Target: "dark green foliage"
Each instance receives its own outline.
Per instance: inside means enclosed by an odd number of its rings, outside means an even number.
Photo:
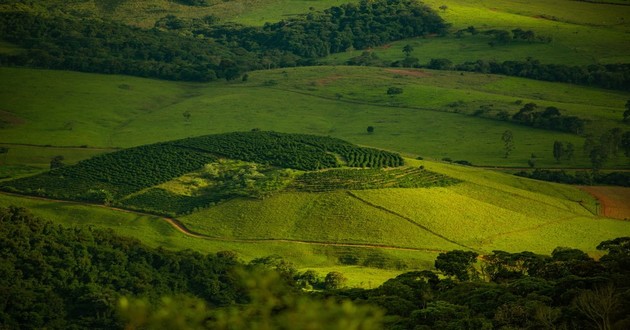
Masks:
[[[240,265],[237,261],[189,251],[179,252],[149,249],[134,239],[119,237],[112,232],[87,228],[64,228],[31,216],[24,208],[0,208],[0,290],[3,298],[0,304],[0,327],[10,329],[28,329],[39,328],[60,329],[79,328],[123,328],[117,317],[116,308],[118,298],[124,295],[143,296],[154,302],[163,295],[186,294],[203,299],[212,306],[224,306],[230,304],[247,302],[248,297],[244,295],[241,283],[236,280],[235,271]]]
[[[536,169],[531,172],[522,171],[515,173],[515,175],[545,181],[564,183],[568,184],[591,185],[610,185],[630,187],[630,173],[626,172],[615,172],[603,173],[601,172],[595,173],[584,171],[578,171],[574,174],[570,174],[563,170],[552,170]]]
[[[300,134],[288,134],[272,132],[255,131],[249,132],[221,134],[181,140],[172,142],[175,145],[193,148],[228,158],[273,165],[285,168],[291,168],[305,170],[314,170],[341,166],[333,153],[338,155],[347,161],[348,166],[357,167],[394,167],[403,165],[403,160],[398,154],[369,148],[358,147],[345,141],[334,138]]]
[[[565,149],[563,143],[560,141],[554,141],[553,148],[553,154],[554,160],[555,158],[558,163],[564,156],[564,151]]]
[[[152,188],[147,191],[123,200],[121,204],[127,208],[144,212],[172,216],[189,213],[196,209],[202,208],[206,208],[223,200],[235,197],[228,193],[220,194],[201,194],[197,196],[187,196],[175,194],[163,189],[157,188]]]
[[[349,48],[362,49],[370,48],[396,40],[432,34],[444,34],[448,25],[429,7],[413,0],[379,0],[371,1],[363,0],[358,3],[349,3],[327,9],[322,12],[315,12],[274,23],[267,23],[262,29],[228,26],[214,27],[205,31],[206,35],[228,42],[236,42],[246,49],[268,51],[274,49],[288,51],[303,58],[314,58],[326,56],[333,53],[344,52]]]
[[[387,90],[387,95],[394,95],[401,94],[403,93],[403,89],[400,87],[389,87]]]
[[[451,70],[453,67],[453,63],[449,59],[443,58],[440,58],[436,59],[431,59],[427,67],[431,69],[442,70]]]
[[[53,69],[62,69],[89,72],[123,74],[145,77],[153,77],[171,80],[208,81],[220,78],[233,79],[239,76],[242,71],[257,66],[256,56],[246,52],[236,54],[234,50],[209,40],[183,36],[179,34],[167,31],[141,29],[98,19],[39,16],[22,12],[0,14],[0,34],[6,40],[17,44],[26,49],[24,53],[13,55],[2,55],[2,64],[23,65]],[[169,24],[177,24],[172,19]]]
[[[384,66],[384,62],[373,52],[368,51],[364,51],[360,56],[353,57],[346,61],[346,65],[359,66]]]
[[[623,329],[630,321],[630,238],[624,237],[600,243],[598,249],[609,252],[596,262],[582,251],[568,248],[557,248],[550,256],[538,255],[527,251],[516,253],[496,251],[479,259],[480,267],[487,280],[457,281],[447,278],[440,279],[430,271],[405,273],[389,280],[376,289],[337,291],[336,295],[379,305],[385,309],[389,320],[385,327],[391,329],[588,329],[599,324],[610,324],[609,329]],[[468,251],[452,251],[438,255],[436,264],[444,273],[465,278],[472,271],[470,267],[475,261],[476,253]],[[600,319],[593,319],[594,312],[598,314]]]
[[[586,121],[575,116],[567,116],[561,115],[559,110],[555,107],[548,107],[542,111],[533,111],[537,109],[537,105],[533,103],[528,103],[515,114],[512,117],[512,119],[522,124],[534,127],[573,133],[575,134],[579,134],[583,132]]]
[[[214,18],[186,19],[168,16],[158,21],[154,29],[147,30],[106,21],[100,18],[72,17],[54,18],[21,12],[0,14],[0,36],[26,49],[25,53],[0,56],[3,64],[106,73],[117,73],[174,80],[207,81],[222,78],[229,80],[236,79],[246,70],[314,64],[314,58],[345,51],[349,48],[364,49],[384,44],[391,41],[431,34],[444,34],[448,25],[431,9],[413,0],[363,0],[357,4],[351,3],[273,23],[268,23],[263,27],[246,27],[233,24],[217,26]],[[207,5],[207,0],[176,0],[187,5]]]
[[[364,169],[360,170],[350,169],[339,169],[316,172],[307,172],[297,178],[289,188],[295,189],[301,191],[319,192],[343,189],[357,190],[362,189],[399,188],[415,188],[441,186],[446,186],[458,183],[459,181],[441,174],[418,168],[406,168],[402,169],[392,169],[388,170],[378,169]]]
[[[435,262],[435,268],[443,272],[444,274],[454,276],[461,281],[466,281],[476,277],[476,274],[472,265],[476,263],[477,253],[470,251],[455,250],[448,252],[439,254]]]
[[[524,61],[507,61],[501,62],[480,60],[472,62],[467,62],[455,66],[456,70],[508,75],[540,80],[558,82],[563,82],[584,85],[595,86],[603,88],[623,90],[625,91],[630,90],[630,63],[618,64],[603,64],[584,66],[572,66],[560,64],[544,64],[537,60],[533,59],[528,59]]]
[[[125,200],[119,201],[126,196],[168,181],[188,173],[199,170],[206,164],[214,162],[220,157],[252,162],[284,168],[311,170],[339,167],[343,164],[338,158],[353,167],[396,167],[404,164],[401,155],[381,150],[360,147],[335,138],[298,134],[288,134],[272,132],[253,131],[210,135],[136,147],[102,155],[82,161],[75,165],[55,169],[43,174],[1,183],[0,189],[55,198],[87,201],[107,204],[119,202],[139,210],[168,215],[192,212],[194,208],[202,208],[222,200],[240,196],[260,198],[273,191],[279,178],[275,175],[259,173],[254,169],[243,169],[218,180],[224,182],[202,195],[189,197],[176,195],[160,189],[153,189]],[[241,175],[245,172],[260,176],[255,178]],[[253,180],[254,184],[250,186],[248,182]]]
[[[191,6],[208,6],[209,4],[207,0],[171,0],[171,1],[186,5]]]
[[[214,156],[204,153],[164,143],[158,143],[119,151],[101,155],[80,162],[76,165],[59,168],[43,174],[3,183],[2,188],[28,193],[59,198],[76,199],[97,202],[104,201],[92,198],[94,190],[104,190],[117,199],[145,188],[159,184],[201,168],[204,164],[217,160]]]

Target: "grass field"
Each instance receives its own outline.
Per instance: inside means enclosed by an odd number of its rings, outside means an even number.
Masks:
[[[580,150],[583,138],[574,135],[537,129],[470,115],[482,105],[492,105],[491,114],[499,109],[514,112],[520,107],[514,101],[534,102],[542,106],[558,106],[562,112],[593,119],[592,129],[597,130],[616,126],[630,94],[569,85],[484,75],[428,71],[422,76],[396,73],[380,68],[340,67],[312,67],[251,72],[249,82],[197,84],[169,82],[138,78],[28,69],[0,68],[0,116],[10,117],[13,124],[0,130],[0,140],[5,143],[22,143],[54,146],[127,147],[192,136],[233,131],[247,131],[255,128],[285,132],[306,133],[338,137],[354,143],[437,159],[445,157],[468,160],[477,165],[525,166],[532,152],[538,157],[538,166],[589,166],[589,161],[578,151],[573,162],[557,164],[552,157],[553,140],[570,141]],[[508,159],[503,158],[503,147],[500,136],[507,129],[514,133],[515,149]],[[400,86],[405,93],[391,97],[385,93],[388,86]],[[22,160],[27,164],[46,167],[50,161],[32,158]],[[627,166],[627,160],[620,158],[610,162],[608,166]],[[455,110],[448,104],[462,100],[464,104]],[[376,127],[373,135],[366,132],[366,126]],[[192,115],[188,122],[182,115],[187,111]],[[274,81],[276,85],[266,86],[267,81]]]
[[[302,239],[333,242],[366,242],[360,237],[369,237],[368,241],[378,244],[420,248],[430,247],[447,250],[463,246],[486,252],[498,249],[512,251],[528,250],[540,253],[550,253],[556,246],[575,246],[597,255],[594,245],[611,237],[630,234],[630,223],[593,216],[596,211],[595,202],[589,194],[569,186],[535,181],[490,171],[423,161],[408,161],[413,164],[423,164],[432,170],[453,176],[466,182],[445,188],[387,189],[323,193],[284,193],[261,201],[241,199],[233,200],[212,208],[181,218],[182,222],[194,231],[222,237]],[[546,238],[536,241],[536,236]]]
[[[194,232],[216,238],[207,240],[185,236],[159,218],[112,210],[102,207],[67,202],[63,203],[0,195],[0,205],[18,205],[30,208],[35,214],[65,225],[88,225],[112,229],[121,234],[137,237],[151,246],[162,246],[172,249],[190,248],[203,252],[234,250],[245,260],[273,254],[282,255],[301,268],[326,269],[351,267],[357,275],[353,283],[368,283],[403,269],[431,268],[433,259],[440,250],[471,249],[484,253],[497,249],[515,252],[524,250],[548,254],[557,246],[577,247],[594,255],[600,255],[594,248],[600,241],[630,234],[630,222],[615,220],[594,216],[596,202],[587,193],[569,186],[536,181],[481,169],[408,159],[410,166],[422,165],[431,170],[458,178],[465,182],[447,187],[406,189],[394,188],[389,189],[311,193],[290,192],[277,194],[262,200],[235,199],[181,218],[181,222]],[[342,263],[342,257],[348,255],[373,268],[384,267],[389,270],[361,276],[355,265]],[[342,244],[367,244],[384,248],[350,247]],[[398,251],[385,246],[403,248]]]

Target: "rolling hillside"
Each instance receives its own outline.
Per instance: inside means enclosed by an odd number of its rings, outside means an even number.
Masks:
[[[366,29],[329,31],[350,38],[342,45],[320,45],[301,39],[288,22],[320,22],[321,11],[350,1],[260,0],[207,1],[205,6],[189,6],[180,1],[79,0],[77,1],[4,1],[0,6],[5,29],[22,17],[42,24],[20,24],[39,45],[32,50],[18,32],[13,43],[0,40],[1,58],[34,54],[41,62],[22,58],[24,65],[106,73],[117,72],[174,80],[209,81],[204,83],[159,80],[127,76],[0,66],[0,146],[4,152],[0,157],[0,206],[20,205],[64,225],[95,226],[138,238],[153,247],[204,252],[233,251],[246,261],[277,254],[303,268],[320,272],[341,271],[349,277],[351,286],[372,287],[405,270],[430,269],[438,253],[459,248],[485,254],[494,250],[523,251],[548,254],[557,246],[577,248],[597,257],[596,245],[601,241],[630,234],[630,222],[598,216],[600,206],[588,193],[571,186],[542,182],[491,171],[484,167],[590,169],[592,164],[588,143],[604,143],[603,133],[630,131],[622,119],[630,93],[622,88],[625,75],[608,72],[607,64],[630,63],[630,7],[627,2],[482,0],[425,1],[449,25],[436,24],[436,30],[408,34],[421,37],[396,40],[396,33],[370,38],[371,14],[356,21]],[[430,65],[432,58],[446,70],[467,61],[484,64],[517,61],[526,65],[563,65],[603,81],[618,81],[617,90],[527,79],[493,74],[411,68]],[[619,150],[612,152],[603,169],[628,169],[628,158]],[[556,140],[572,147],[572,157],[553,159]],[[524,108],[542,118],[537,123],[518,120]],[[497,44],[501,30],[509,36],[530,33],[531,38],[508,38]],[[370,47],[353,47],[361,35],[368,38]],[[501,139],[507,131],[513,136],[513,150]],[[549,126],[570,121],[580,124]],[[459,166],[450,161],[478,166]],[[331,25],[343,27],[340,19]]]

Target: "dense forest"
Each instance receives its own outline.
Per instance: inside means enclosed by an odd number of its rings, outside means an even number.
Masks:
[[[26,11],[7,12],[0,14],[0,34],[4,40],[15,44],[25,50],[16,54],[0,54],[0,64],[71,70],[87,72],[123,74],[172,80],[197,81],[209,81],[217,79],[235,80],[247,71],[281,67],[316,65],[317,59],[332,54],[354,49],[367,49],[408,38],[448,34],[448,24],[433,10],[421,3],[411,0],[363,0],[358,3],[350,3],[332,7],[320,12],[314,11],[260,27],[251,27],[230,23],[221,23],[212,15],[201,18],[179,18],[170,14],[157,21],[153,29],[143,29],[96,18],[76,17],[69,13],[53,17]],[[454,65],[449,59],[433,59],[424,66],[408,57],[401,61],[392,62],[392,66],[412,66],[446,70],[470,71],[523,77],[534,79],[595,86],[612,89],[630,90],[630,64],[603,64],[584,66],[571,66],[560,64],[545,64],[535,59],[502,62],[481,60]],[[512,31],[492,30],[484,33],[509,39],[529,40],[535,36],[533,32],[516,29]],[[368,53],[348,61],[349,65],[385,65]],[[181,1],[188,5],[206,5],[206,1]],[[461,30],[454,34],[460,37]]]
[[[112,232],[86,227],[66,228],[35,217],[21,207],[0,208],[0,273],[0,289],[4,298],[0,303],[0,325],[4,328],[34,329],[131,328],[250,329],[254,327],[306,329],[471,329],[627,329],[630,325],[630,238],[626,237],[603,242],[596,248],[605,254],[597,261],[580,250],[558,247],[548,256],[527,252],[513,253],[498,251],[481,256],[474,252],[456,250],[439,254],[435,261],[435,271],[415,271],[402,274],[371,290],[344,288],[344,274],[332,272],[323,277],[312,271],[298,272],[292,264],[276,256],[255,259],[245,265],[234,252],[226,251],[205,255],[190,251],[174,252],[146,247],[134,239],[119,237]]]

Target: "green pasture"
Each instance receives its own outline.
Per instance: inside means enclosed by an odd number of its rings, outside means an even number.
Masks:
[[[181,218],[182,222],[193,231],[212,236],[234,239],[277,239],[314,241],[336,243],[365,243],[425,249],[449,250],[470,248],[487,253],[497,249],[515,252],[525,250],[548,254],[557,246],[577,247],[596,255],[595,245],[604,240],[630,234],[630,223],[595,216],[596,202],[590,195],[571,186],[537,181],[485,170],[425,161],[407,160],[413,167],[421,164],[433,171],[453,176],[465,182],[447,187],[404,189],[399,188],[318,193],[280,193],[262,200],[248,199],[235,199]],[[532,243],[537,236],[546,239]]]
[[[11,116],[13,124],[0,130],[0,140],[4,143],[21,143],[52,146],[127,147],[194,136],[234,131],[248,131],[255,128],[292,133],[306,133],[337,137],[354,143],[437,159],[445,158],[470,160],[474,165],[493,165],[526,167],[532,152],[538,157],[538,167],[587,167],[591,164],[580,151],[583,137],[473,116],[474,111],[484,105],[490,107],[489,117],[501,109],[513,113],[521,107],[514,102],[534,102],[541,106],[558,106],[563,114],[580,116],[592,119],[591,127],[596,130],[618,126],[628,93],[498,76],[423,70],[418,77],[415,73],[397,73],[381,68],[341,67],[305,67],[252,72],[247,82],[195,84],[162,81],[122,76],[11,68],[0,68],[0,116]],[[574,161],[557,164],[551,155],[554,140],[571,142],[577,147]],[[508,158],[503,158],[501,135],[506,130],[513,131],[515,149]],[[622,157],[609,161],[608,167],[627,166],[627,159]],[[404,92],[393,97],[385,94],[389,86],[402,87]],[[453,108],[448,105],[461,100],[463,105]],[[366,133],[367,126],[374,126],[374,134]],[[182,115],[190,112],[190,121]]]
[[[67,165],[75,164],[79,161],[102,153],[111,151],[113,149],[97,149],[74,147],[67,148],[61,147],[30,146],[5,144],[0,143],[0,147],[8,148],[8,152],[4,154],[0,155],[0,178],[7,177],[15,177],[33,174],[49,169],[52,158],[58,156],[63,156],[63,163]]]
[[[380,58],[388,63],[405,58],[402,49],[405,45],[410,45],[415,49],[410,55],[419,59],[420,64],[427,64],[431,58],[447,58],[457,65],[466,61],[487,60],[505,61],[510,60],[524,60],[529,57],[537,59],[544,63],[553,63],[569,65],[582,65],[608,63],[630,62],[630,52],[627,45],[630,44],[630,20],[630,6],[624,5],[598,4],[580,1],[549,1],[539,0],[523,2],[514,0],[506,1],[487,0],[483,1],[464,0],[442,1],[429,0],[423,1],[439,12],[446,21],[452,24],[451,35],[444,37],[417,38],[399,41],[371,50]],[[517,41],[504,45],[490,46],[491,37],[481,34],[475,35],[465,34],[460,38],[455,37],[454,32],[472,26],[481,32],[493,29],[510,30],[518,28],[534,31],[537,36],[552,37],[551,43]],[[361,54],[364,50],[352,50],[344,53],[333,54],[323,60],[325,64],[342,64],[350,58]],[[443,5],[448,5],[446,11],[438,8]]]

